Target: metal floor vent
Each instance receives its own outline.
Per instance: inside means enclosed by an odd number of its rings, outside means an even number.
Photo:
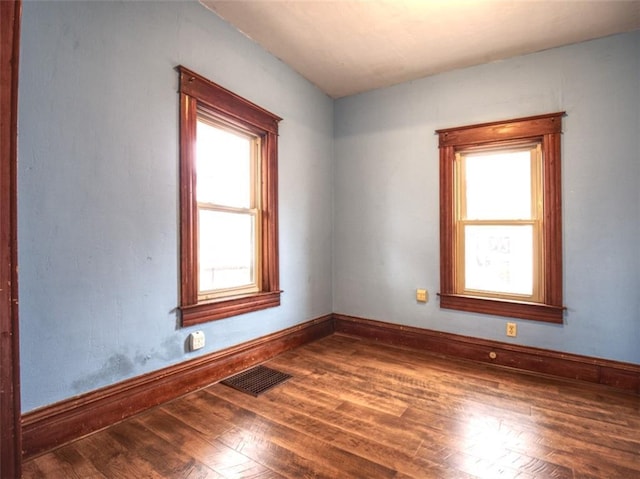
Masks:
[[[262,393],[286,381],[293,376],[264,366],[257,366],[222,381],[223,384],[256,397]]]

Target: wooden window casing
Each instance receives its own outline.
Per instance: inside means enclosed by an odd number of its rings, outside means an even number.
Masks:
[[[563,300],[561,170],[561,137],[563,112],[545,115],[439,130],[440,170],[440,302],[441,308],[558,323],[562,323],[564,311]],[[522,142],[540,143],[542,152],[542,249],[537,269],[540,276],[540,289],[535,300],[508,299],[502,296],[494,296],[465,294],[460,288],[458,260],[456,253],[458,237],[457,233],[455,171],[456,155],[462,151],[477,148],[501,147],[508,144]]]
[[[181,270],[180,293],[180,306],[183,327],[260,310],[280,305],[278,235],[278,173],[277,146],[279,117],[246,100],[184,67],[179,66],[180,85],[179,89],[180,99],[180,266]],[[201,111],[225,124],[246,132],[259,139],[259,175],[256,193],[259,197],[260,211],[258,217],[260,234],[258,235],[259,263],[257,270],[258,291],[234,292],[216,297],[205,297],[199,295],[198,280],[198,205],[196,195],[196,125]]]

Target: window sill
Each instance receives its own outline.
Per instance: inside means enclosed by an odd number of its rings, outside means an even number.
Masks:
[[[523,319],[562,324],[565,307],[538,303],[533,303],[516,301],[500,300],[451,294],[439,294],[440,298],[440,307],[444,309],[449,309]]]
[[[206,322],[225,318],[278,306],[280,305],[280,297],[281,291],[276,291],[272,292],[263,292],[216,299],[192,305],[187,305],[180,308],[182,315],[182,326],[190,326]]]

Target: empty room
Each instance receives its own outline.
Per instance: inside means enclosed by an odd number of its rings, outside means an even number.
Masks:
[[[491,0],[41,1],[1,1],[2,14],[2,266],[0,425],[2,478],[538,478],[640,478],[640,22],[640,1]]]

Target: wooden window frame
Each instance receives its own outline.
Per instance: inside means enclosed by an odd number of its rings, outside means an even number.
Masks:
[[[437,130],[439,137],[440,167],[440,308],[557,323],[562,323],[564,312],[563,300],[562,245],[561,161],[561,146],[562,118],[566,112],[549,114],[489,123]],[[532,302],[473,296],[460,294],[456,288],[456,256],[455,173],[454,168],[457,152],[472,148],[504,144],[518,141],[538,141],[542,144],[543,206],[543,248],[541,265],[543,270],[543,289],[540,302]]]
[[[180,81],[179,91],[180,97],[180,264],[181,271],[180,292],[180,307],[183,327],[260,310],[280,305],[278,234],[278,173],[277,146],[279,117],[182,66],[178,66]],[[198,207],[195,193],[196,183],[196,125],[199,108],[225,122],[260,137],[260,185],[259,190],[261,209],[260,220],[260,291],[238,294],[203,300],[198,300]]]

